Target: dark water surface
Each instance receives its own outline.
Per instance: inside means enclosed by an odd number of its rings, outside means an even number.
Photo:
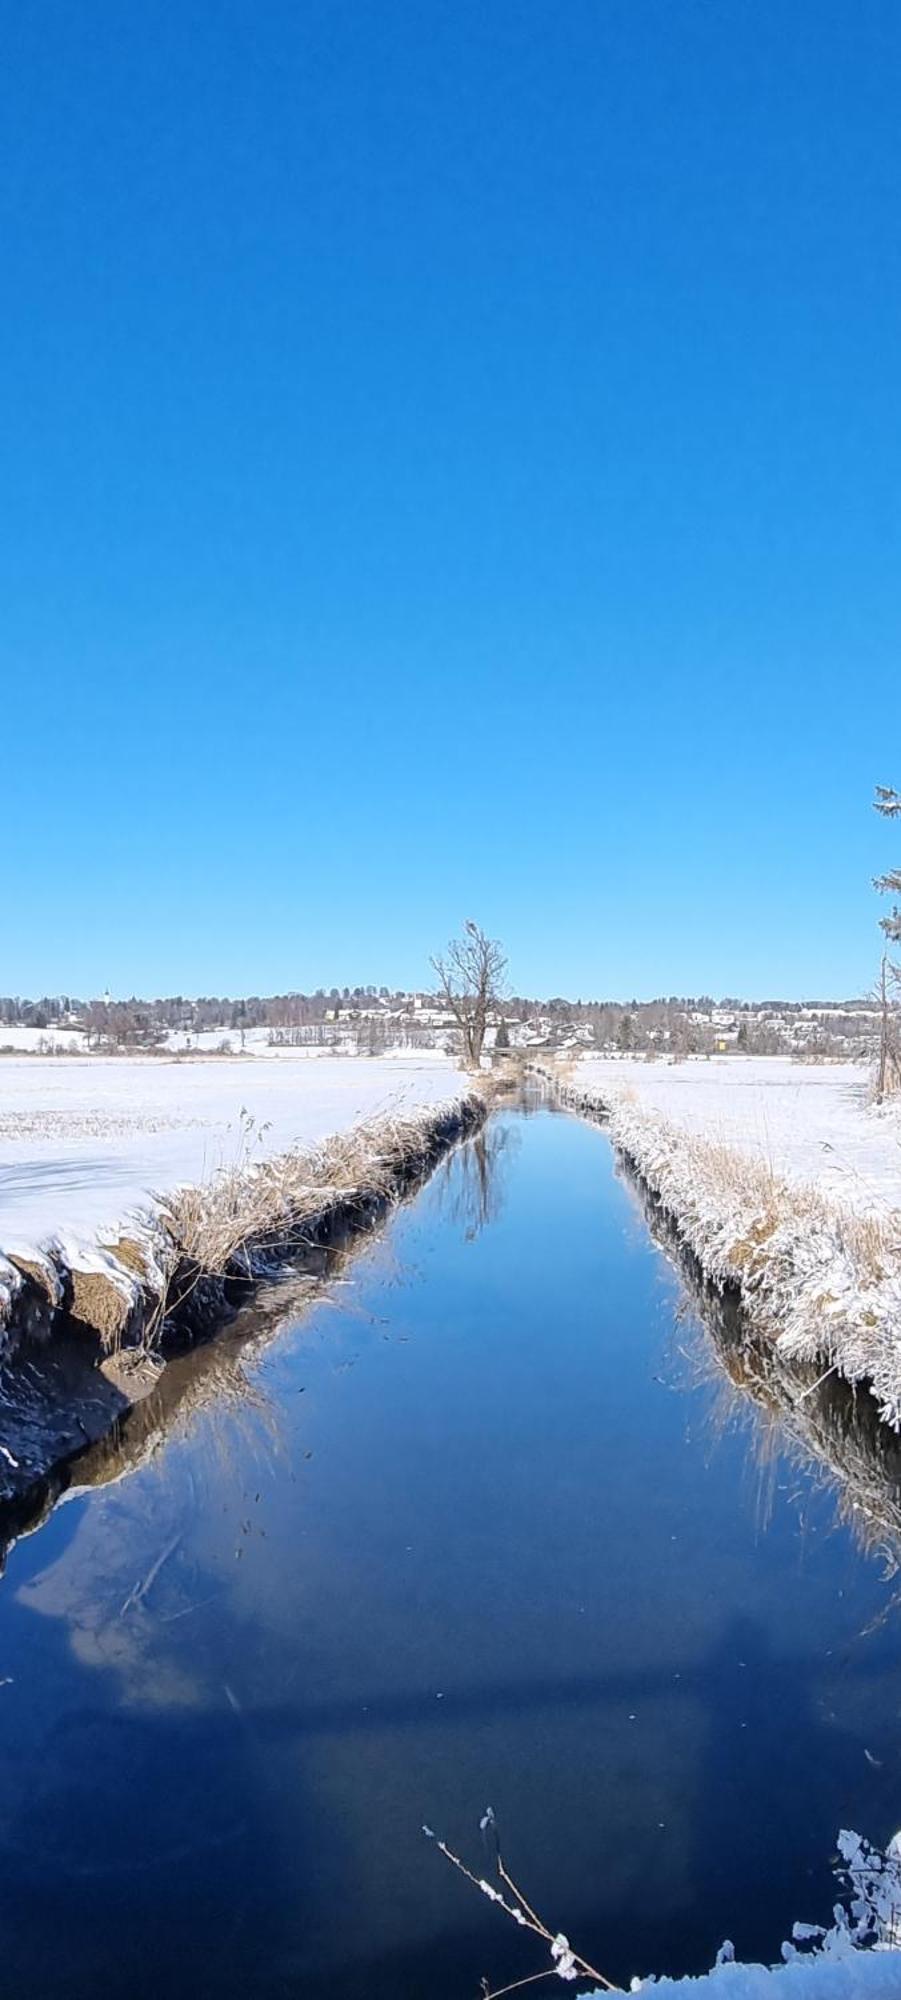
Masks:
[[[11,1555],[0,1595],[0,1851],[0,1993],[80,2000],[102,1994],[459,1999],[541,1967],[543,1957],[446,1865],[419,1830],[426,1820],[484,1869],[477,1822],[487,1802],[496,1809],[509,1864],[538,1909],[610,1975],[703,1969],[726,1934],[743,1954],[774,1955],[794,1916],[827,1916],[833,1894],[827,1863],[841,1824],[885,1839],[901,1820],[898,1626],[878,1561],[863,1554],[810,1474],[772,1452],[762,1469],[757,1415],[722,1426],[723,1391],[698,1378],[699,1332],[676,1317],[677,1291],[599,1132],[545,1110],[493,1121],[489,1160],[469,1141],[311,1310],[269,1344],[194,1358],[193,1405],[136,1471],[134,1449],[108,1461],[111,1483],[74,1496]]]

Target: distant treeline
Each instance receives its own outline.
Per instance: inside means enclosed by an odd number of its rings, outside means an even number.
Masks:
[[[0,997],[0,1027],[25,1026],[41,1031],[78,1027],[93,1044],[155,1047],[174,1031],[193,1036],[218,1030],[242,1038],[250,1029],[268,1029],[273,1042],[330,1041],[341,1027],[355,1026],[357,1045],[375,1052],[395,1042],[428,1047],[440,1023],[434,996],[369,985],[260,997],[211,996],[82,1000],[76,996]],[[825,1053],[865,1044],[875,1034],[877,1017],[872,1001],[756,1001],[700,995],[660,997],[651,1001],[508,997],[502,1005],[507,1026],[546,1031],[552,1041],[569,1031],[595,1047],[642,1051],[706,1052],[722,1044],[753,1054],[773,1054],[796,1048]]]

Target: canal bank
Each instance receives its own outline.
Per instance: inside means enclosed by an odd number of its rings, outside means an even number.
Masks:
[[[0,1347],[0,1538],[39,1518],[71,1478],[71,1468],[85,1450],[119,1426],[134,1406],[153,1393],[170,1358],[212,1336],[261,1283],[290,1269],[295,1276],[376,1226],[394,1203],[422,1183],[445,1152],[484,1121],[487,1095],[473,1091],[441,1105],[355,1127],[314,1149],[245,1161],[201,1185],[178,1190],[157,1207],[131,1219],[128,1233],[70,1263],[62,1246],[16,1266]]]
[[[159,1990],[389,2000],[401,1993],[444,2000],[537,1971],[532,1945],[446,1868],[419,1830],[425,1820],[470,1853],[486,1803],[493,1805],[510,1865],[537,1906],[624,1989],[634,1974],[703,1972],[727,1935],[741,1957],[770,1959],[795,1918],[827,1919],[835,1893],[827,1860],[842,1823],[886,1841],[897,1825],[899,1766],[893,1594],[812,1471],[770,1435],[763,1469],[754,1448],[756,1408],[738,1396],[724,1425],[722,1377],[703,1379],[680,1290],[601,1131],[528,1101],[449,1153],[412,1200],[271,1340],[261,1298],[206,1353],[231,1353],[228,1381],[185,1396],[138,1440],[136,1409],[86,1486],[11,1551],[0,1600],[3,1821],[0,1833],[0,1910],[9,1988],[88,2000],[100,1973],[96,1896],[115,1897],[117,1979],[139,2000]],[[187,1389],[201,1352],[180,1361]]]
[[[875,1193],[865,1206],[845,1202],[811,1182],[786,1178],[766,1159],[756,1158],[715,1135],[689,1131],[642,1101],[634,1089],[609,1088],[602,1094],[545,1065],[536,1071],[565,1107],[602,1127],[697,1262],[708,1281],[725,1294],[736,1293],[754,1329],[775,1346],[784,1361],[835,1374],[873,1398],[881,1420],[901,1430],[901,1213]]]

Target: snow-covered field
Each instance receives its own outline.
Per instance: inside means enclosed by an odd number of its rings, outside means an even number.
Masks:
[[[310,1144],[368,1118],[437,1104],[466,1087],[453,1062],[430,1052],[426,1058],[320,1058],[284,1052],[276,1063],[249,1058],[168,1061],[163,1058],[0,1058],[0,1251],[24,1252],[54,1236],[84,1241],[115,1227],[129,1211],[181,1183],[202,1181],[225,1165]]]
[[[685,1132],[756,1158],[782,1178],[817,1185],[828,1194],[863,1213],[901,1209],[901,1117],[895,1106],[875,1110],[869,1102],[870,1080],[866,1066],[850,1064],[818,1065],[797,1063],[788,1058],[727,1057],[691,1059],[677,1064],[633,1058],[584,1058],[577,1064],[572,1081],[611,1103],[630,1096],[640,1105]]]
[[[266,1025],[245,1029],[243,1038],[240,1030],[221,1025],[215,1028],[197,1031],[169,1030],[161,1046],[168,1053],[226,1054],[265,1059],[315,1059],[330,1056],[329,1048],[316,1045],[301,1045],[298,1049],[272,1042],[272,1032]],[[348,1051],[353,1045],[354,1039],[348,1030],[345,1041]]]

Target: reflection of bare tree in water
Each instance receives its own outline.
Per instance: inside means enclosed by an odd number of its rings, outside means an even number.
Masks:
[[[712,1408],[712,1421],[720,1432],[746,1414],[750,1398],[756,1411],[751,1441],[762,1473],[772,1483],[779,1459],[788,1454],[803,1469],[815,1472],[834,1497],[837,1515],[866,1555],[881,1559],[887,1580],[901,1574],[901,1438],[879,1419],[877,1404],[864,1384],[854,1388],[833,1370],[783,1358],[773,1343],[754,1333],[734,1293],[718,1291],[709,1281],[654,1198],[629,1175],[627,1184],[639,1197],[650,1233],[679,1273],[687,1307],[699,1324],[699,1334],[689,1351],[682,1345],[696,1378],[713,1379],[720,1389]],[[894,1609],[901,1597],[893,1597],[887,1609]]]
[[[454,1223],[462,1226],[466,1242],[474,1240],[485,1226],[497,1220],[503,1207],[505,1159],[519,1141],[519,1134],[510,1125],[492,1120],[482,1127],[467,1141],[446,1157],[440,1170],[439,1199],[442,1212]]]

